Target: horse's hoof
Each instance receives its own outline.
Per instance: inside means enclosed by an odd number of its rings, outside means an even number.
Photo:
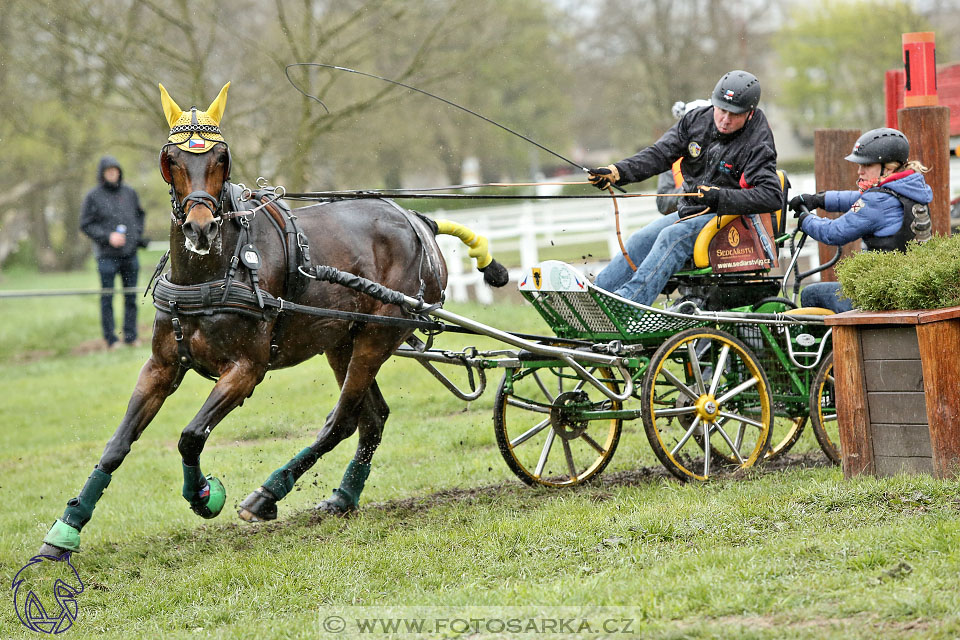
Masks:
[[[190,503],[191,509],[198,515],[206,519],[211,519],[219,515],[225,503],[226,495],[225,487],[219,479],[211,475],[206,476],[207,481],[207,485],[199,496],[197,501]]]
[[[41,546],[37,554],[37,555],[51,557],[58,559],[60,559],[64,556],[68,556],[74,552],[52,545],[45,542]]]
[[[277,500],[274,495],[262,487],[260,487],[253,492],[241,502],[238,512],[239,517],[244,520],[250,522],[270,521],[277,519]]]
[[[47,555],[55,557],[59,557],[65,553],[79,551],[80,547],[80,531],[76,528],[67,524],[58,518],[43,540],[39,555]]]
[[[316,505],[315,509],[334,516],[341,517],[346,517],[358,512],[358,505],[341,489],[337,488],[333,492],[332,496]]]

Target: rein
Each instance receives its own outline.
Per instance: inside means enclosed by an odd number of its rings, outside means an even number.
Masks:
[[[613,203],[616,234],[622,254],[631,270],[635,272],[637,267],[628,254],[622,238],[618,198],[656,197],[664,194],[650,193],[639,193],[615,194],[612,187],[607,188],[609,195],[504,195],[482,194],[443,194],[434,192],[447,190],[486,187],[502,187],[591,184],[586,181],[548,181],[546,182],[499,183],[489,183],[454,185],[424,189],[384,189],[306,192],[285,194],[288,199],[301,200],[332,200],[389,198],[394,199],[521,199],[525,200],[536,199],[611,199]],[[702,197],[702,192],[670,194],[676,196],[685,196]]]

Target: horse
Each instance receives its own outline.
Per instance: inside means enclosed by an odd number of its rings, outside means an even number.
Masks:
[[[446,266],[435,239],[437,232],[455,235],[469,245],[487,282],[499,287],[506,283],[506,270],[488,255],[485,239],[454,223],[428,220],[387,200],[329,200],[289,211],[273,189],[250,191],[230,183],[231,153],[219,127],[225,107],[229,81],[206,111],[182,110],[160,84],[161,103],[171,132],[159,156],[160,173],[170,186],[171,206],[169,269],[154,284],[155,315],[151,354],[141,370],[126,411],[92,473],[44,538],[41,554],[55,556],[79,550],[80,532],[91,518],[96,503],[134,444],[190,369],[217,381],[197,414],[182,431],[178,444],[184,478],[182,494],[194,512],[206,519],[218,516],[227,494],[221,480],[200,470],[201,451],[216,426],[254,392],[269,370],[293,366],[324,353],[341,391],[314,442],[277,469],[240,504],[239,517],[250,522],[276,519],[277,505],[319,458],[355,432],[359,432],[358,445],[339,486],[318,508],[338,516],[355,511],[390,410],[375,379],[381,366],[412,333],[419,322],[395,300],[405,294],[427,305],[440,305],[447,278]],[[312,267],[311,256],[324,264]],[[291,308],[315,313],[290,313]]]

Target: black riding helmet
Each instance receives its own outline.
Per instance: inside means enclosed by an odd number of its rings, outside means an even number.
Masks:
[[[712,93],[711,101],[714,106],[727,111],[738,114],[754,110],[758,105],[761,93],[760,81],[753,74],[740,70],[735,70],[727,73],[720,79]]]
[[[902,164],[907,163],[909,152],[909,142],[904,134],[898,130],[890,128],[879,128],[864,133],[856,142],[851,153],[844,159],[859,164],[869,164],[895,162]]]

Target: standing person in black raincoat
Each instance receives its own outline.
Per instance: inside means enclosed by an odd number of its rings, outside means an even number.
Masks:
[[[116,159],[110,156],[105,156],[100,159],[97,173],[98,185],[87,193],[83,202],[80,224],[80,230],[94,241],[98,269],[102,289],[112,291],[101,296],[101,321],[103,336],[109,349],[119,341],[115,329],[112,301],[115,279],[118,274],[124,288],[136,287],[137,283],[139,264],[136,252],[138,247],[146,247],[146,241],[143,236],[145,214],[140,204],[138,195],[133,188],[123,183],[122,169]],[[122,336],[125,344],[132,345],[137,342],[137,293],[125,291]]]

